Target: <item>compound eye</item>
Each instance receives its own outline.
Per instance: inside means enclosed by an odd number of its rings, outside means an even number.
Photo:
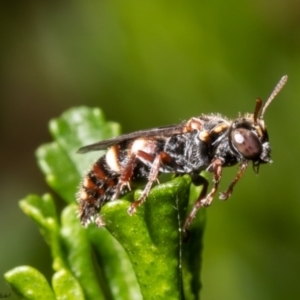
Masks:
[[[239,153],[243,155],[246,159],[253,160],[260,157],[261,152],[262,150],[262,146],[260,141],[258,138],[251,130],[242,128],[238,128],[238,129],[233,130],[231,134],[231,139],[234,146]]]

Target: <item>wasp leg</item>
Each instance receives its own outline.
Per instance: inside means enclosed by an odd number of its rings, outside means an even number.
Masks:
[[[148,158],[146,159],[150,161],[154,160],[153,161],[149,174],[148,179],[148,181],[141,195],[138,200],[132,203],[128,210],[128,215],[133,215],[135,212],[137,207],[141,205],[146,199],[155,180],[156,181],[157,180],[159,173],[160,168],[162,164],[172,164],[173,161],[171,157],[165,152],[160,152],[153,160],[153,156],[150,155],[142,151],[138,151],[138,156],[140,156],[144,158],[142,159]]]
[[[132,154],[125,166],[122,170],[121,175],[118,182],[117,187],[116,185],[116,190],[112,198],[112,200],[118,199],[122,191],[123,187],[127,186],[127,187],[130,192],[131,188],[130,185],[130,181],[132,177],[136,159],[137,159],[136,154]]]
[[[234,187],[239,180],[243,175],[248,165],[248,161],[244,161],[240,164],[238,172],[234,179],[230,184],[228,188],[225,192],[220,193],[219,198],[219,199],[224,200],[228,199],[231,195]]]
[[[217,158],[213,160],[209,168],[209,170],[212,170],[213,174],[213,186],[210,192],[206,197],[206,198],[201,200],[201,206],[206,207],[210,205],[216,192],[217,192],[222,175],[222,165],[223,163],[221,159],[219,158]]]
[[[210,205],[212,201],[214,196],[218,189],[220,180],[222,175],[222,160],[218,158],[216,158],[212,163],[210,166],[214,174],[214,178],[213,180],[214,184],[209,194],[207,195],[206,196],[208,185],[208,181],[203,177],[199,176],[197,183],[199,185],[203,185],[203,187],[201,192],[193,207],[191,212],[188,216],[183,227],[183,231],[186,232],[192,221],[195,218],[196,214],[200,207],[206,207]],[[202,179],[202,181],[198,180]]]
[[[207,192],[207,189],[209,184],[206,178],[202,177],[203,176],[198,176],[196,180],[198,181],[193,180],[193,183],[198,186],[202,185],[202,189],[200,194],[197,200],[194,205],[192,210],[186,219],[185,223],[183,227],[183,231],[186,232],[192,221],[195,217],[198,210],[202,205],[201,204],[201,200],[206,198],[205,197]]]

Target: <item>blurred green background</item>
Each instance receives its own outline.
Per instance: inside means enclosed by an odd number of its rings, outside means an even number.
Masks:
[[[202,299],[250,299],[299,299],[300,261],[300,222],[299,159],[300,147],[298,126],[300,103],[300,2],[295,0],[277,1],[265,0],[229,1],[126,1],[0,1],[1,38],[0,59],[0,167],[0,197],[1,201],[0,218],[0,274],[18,265],[32,265],[51,277],[51,262],[49,250],[39,234],[36,226],[19,210],[18,201],[29,193],[43,193],[49,191],[36,164],[34,151],[42,143],[50,141],[47,126],[48,121],[72,106],[84,105],[102,107],[108,119],[119,122],[125,132],[175,123],[203,113],[218,112],[234,119],[240,112],[253,112],[256,97],[267,98],[282,75],[289,74],[289,82],[270,107],[265,116],[271,140],[273,164],[261,167],[260,176],[255,176],[250,167],[228,202],[215,201],[207,211],[207,220],[202,277],[203,282]],[[233,167],[225,170],[221,190],[225,189],[237,170]],[[10,292],[9,287],[0,276],[0,293]]]

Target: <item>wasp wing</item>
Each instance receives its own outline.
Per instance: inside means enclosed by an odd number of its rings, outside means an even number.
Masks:
[[[81,147],[77,152],[78,153],[86,153],[92,151],[105,150],[110,147],[114,145],[127,140],[131,140],[139,138],[149,137],[170,136],[176,134],[182,134],[184,131],[185,127],[185,123],[181,123],[179,124],[175,124],[167,126],[161,127],[145,130],[137,131],[132,133],[126,134],[110,139],[101,141],[96,143]]]

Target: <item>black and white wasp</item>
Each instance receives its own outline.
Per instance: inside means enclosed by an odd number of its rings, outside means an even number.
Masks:
[[[226,191],[220,194],[219,198],[225,200],[231,195],[235,185],[242,176],[250,161],[252,161],[254,171],[258,173],[260,164],[271,163],[270,154],[271,150],[264,120],[264,114],[269,105],[285,84],[288,77],[283,76],[273,91],[262,109],[259,117],[259,112],[262,106],[262,99],[257,99],[253,115],[248,113],[234,120],[230,120],[218,114],[204,115],[192,118],[183,123],[152,129],[139,131],[127,134],[80,148],[78,153],[108,149],[106,153],[95,162],[89,172],[83,179],[78,194],[79,214],[82,225],[86,227],[90,221],[94,222],[100,226],[102,221],[99,215],[100,209],[106,202],[116,199],[131,190],[131,183],[144,178],[147,182],[139,199],[131,204],[128,212],[131,216],[146,199],[153,184],[157,179],[160,173],[172,173],[176,175],[190,174],[194,185],[202,185],[202,190],[184,224],[184,231],[188,228],[200,207],[206,207],[210,205],[218,189],[222,174],[223,167],[229,167],[239,163],[238,172]],[[207,193],[209,183],[200,173],[205,170],[213,173],[213,186]]]

